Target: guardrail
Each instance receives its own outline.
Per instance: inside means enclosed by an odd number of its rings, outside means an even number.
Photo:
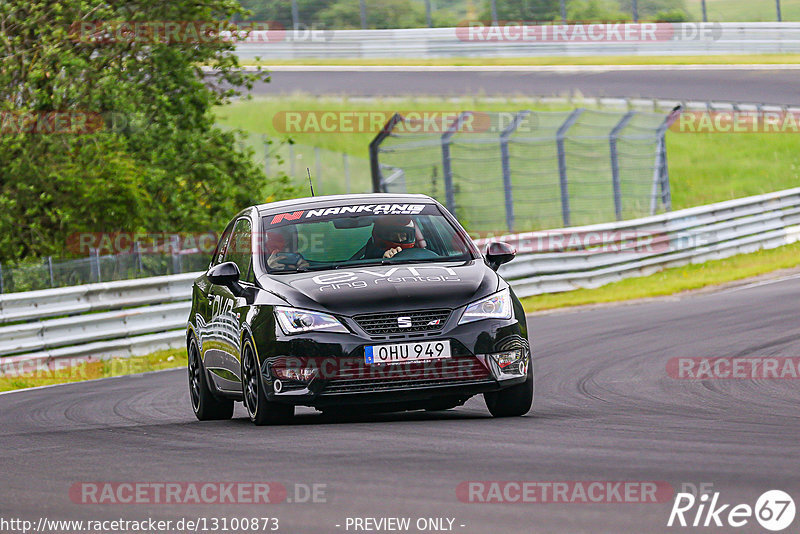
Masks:
[[[200,273],[173,275],[0,295],[0,374],[16,374],[34,369],[53,368],[59,360],[68,360],[71,364],[79,361],[145,354],[158,350],[184,346],[185,327],[190,307],[191,283]]]
[[[706,261],[800,241],[800,188],[789,190],[702,206],[634,220],[555,230],[499,236],[478,240],[479,247],[490,240],[503,240],[515,245],[520,252],[515,260],[500,269],[520,297],[597,287],[623,278],[651,274],[665,268]],[[166,348],[183,346],[192,280],[200,273],[187,274],[81,286],[0,296],[0,374],[12,374],[21,370],[53,366],[59,360],[99,359],[145,353]]]
[[[237,44],[236,50],[239,58],[246,59],[359,58],[398,58],[502,57],[636,55],[756,54],[761,53],[800,53],[800,23],[785,22],[753,23],[660,23],[560,25],[533,26],[469,27],[373,30],[324,30],[252,31],[247,40]]]
[[[520,297],[568,291],[580,288],[593,288],[631,276],[643,276],[668,268],[789,244],[800,240],[800,188],[784,191],[712,204],[629,221],[494,237],[476,241],[480,246],[491,240],[504,240],[517,247],[519,253],[515,261],[501,267],[500,272],[512,285]]]

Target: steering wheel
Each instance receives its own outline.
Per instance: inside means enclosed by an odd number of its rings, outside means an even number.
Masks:
[[[423,259],[439,257],[438,254],[428,249],[418,248],[408,248],[402,250],[394,255],[392,259],[396,258],[407,259]]]

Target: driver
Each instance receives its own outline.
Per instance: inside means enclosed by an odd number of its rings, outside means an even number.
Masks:
[[[307,268],[309,264],[300,254],[296,252],[297,248],[296,229],[289,226],[266,232],[265,238],[265,248],[267,255],[267,266],[272,270],[299,270]]]
[[[386,215],[375,220],[371,237],[362,250],[364,259],[381,258],[390,258],[405,249],[413,248],[416,243],[417,231],[413,222],[409,216]]]

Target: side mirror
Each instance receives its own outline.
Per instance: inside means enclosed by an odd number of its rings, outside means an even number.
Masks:
[[[487,262],[492,269],[496,271],[501,265],[509,262],[515,258],[516,250],[510,245],[504,242],[492,242],[487,245],[485,252],[485,255]]]
[[[225,262],[211,267],[207,273],[207,277],[212,284],[219,285],[229,288],[234,295],[238,296],[243,292],[243,288],[239,285],[240,273],[238,266],[233,262]]]

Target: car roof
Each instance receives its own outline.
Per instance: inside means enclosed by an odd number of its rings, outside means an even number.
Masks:
[[[290,210],[320,208],[354,204],[379,203],[406,203],[410,202],[423,203],[436,203],[434,199],[426,195],[418,194],[367,193],[369,194],[356,194],[336,195],[309,197],[279,201],[255,206],[260,214],[265,214]]]

